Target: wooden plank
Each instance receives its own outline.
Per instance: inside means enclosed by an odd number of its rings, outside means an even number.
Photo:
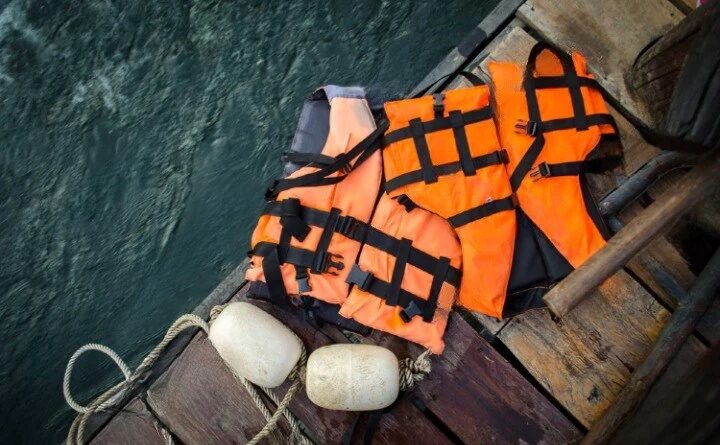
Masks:
[[[585,426],[590,426],[611,403],[626,381],[630,373],[642,360],[670,314],[636,282],[623,272],[618,272],[599,287],[593,294],[559,322],[555,324],[547,310],[534,310],[516,317],[498,334],[501,340],[539,382],[570,412]]]
[[[649,396],[631,419],[624,424],[610,443],[615,445],[636,444],[671,445],[677,444],[690,445],[717,445],[720,441],[720,344],[699,357],[685,357],[682,352],[677,356],[675,361],[686,360],[691,364],[682,375],[670,382],[658,382],[653,388]]]
[[[626,110],[647,124],[652,124],[653,120],[643,103],[637,99],[627,86],[625,79],[626,74],[643,48],[680,21],[684,15],[666,0],[635,0],[613,1],[579,0],[529,0],[519,8],[517,15],[545,39],[566,50],[578,50],[586,57],[590,70],[597,74],[597,79],[603,86],[619,103]]]
[[[374,443],[379,444],[410,443],[419,443],[424,442],[441,444],[450,443],[448,438],[414,406],[406,400],[397,404],[390,413],[383,416],[374,437]],[[291,410],[312,433],[317,443],[337,444],[341,442],[344,433],[357,417],[358,413],[328,410],[319,407],[310,402],[303,389],[291,402]],[[246,299],[240,294],[236,299],[251,302],[280,320],[301,338],[309,351],[328,344],[334,343],[336,339],[347,341],[343,336],[328,336],[327,329],[317,330],[304,320],[301,313],[291,308],[281,308],[267,303]],[[357,428],[356,440],[361,439],[365,419],[361,418]],[[277,391],[284,392],[285,387]]]
[[[437,81],[452,74],[466,64],[468,59],[480,48],[481,48],[496,34],[503,24],[511,18],[517,9],[525,0],[501,0],[492,11],[487,14],[476,28],[475,28],[431,71],[425,77],[413,90],[409,96],[415,96],[421,89],[431,85]]]
[[[521,443],[575,443],[580,436],[579,430],[516,370],[457,313],[452,312],[445,336],[446,348],[441,356],[432,356],[432,371],[416,388],[413,394],[424,406],[462,441],[468,443],[514,444]],[[416,357],[423,351],[420,347],[398,338],[375,331],[369,338],[360,338],[361,342],[380,345],[392,350],[399,358]]]
[[[115,416],[112,422],[102,429],[96,437],[91,442],[92,445],[134,445],[138,444],[157,445],[165,445],[166,441],[160,431],[159,426],[156,420],[140,399],[135,398],[120,411]]]
[[[266,421],[247,391],[226,366],[203,332],[196,334],[185,350],[176,358],[168,369],[148,390],[147,400],[159,419],[185,444],[233,444],[249,440],[265,425]],[[276,435],[276,442],[282,440]],[[286,432],[284,422],[280,422]]]
[[[673,314],[647,356],[634,372],[614,402],[589,432],[583,440],[583,444],[605,443],[632,414],[645,398],[650,388],[664,371],[694,330],[697,323],[715,297],[720,287],[720,249],[718,249],[696,281],[689,293]]]

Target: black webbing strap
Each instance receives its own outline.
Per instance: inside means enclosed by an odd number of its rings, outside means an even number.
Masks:
[[[482,168],[494,165],[506,164],[509,160],[506,150],[500,150],[489,153],[471,158],[472,167],[473,171]],[[401,174],[385,182],[385,188],[388,192],[410,184],[423,181],[422,170],[416,170]],[[460,162],[453,162],[433,166],[436,176],[444,176],[456,173],[462,170],[462,166]]]
[[[291,163],[307,165],[315,167],[323,167],[331,165],[336,160],[333,157],[319,153],[298,152],[294,151],[283,152],[281,156],[281,162],[291,162]]]
[[[492,119],[492,111],[490,105],[482,108],[462,113],[464,124],[468,125],[487,120]],[[444,117],[423,122],[422,128],[425,134],[453,128],[450,117]],[[400,140],[414,138],[409,126],[391,131],[384,135],[383,140],[383,146],[387,146]]]
[[[476,207],[467,210],[448,218],[448,222],[455,228],[457,228],[493,214],[503,211],[513,210],[517,205],[517,203],[515,195],[511,195],[505,198],[494,200]]]
[[[545,43],[538,43],[531,51],[525,73],[524,84],[529,121],[516,123],[516,130],[521,130],[535,138],[511,175],[510,180],[513,192],[517,191],[526,175],[531,171],[545,144],[544,133],[573,128],[579,130],[585,130],[590,126],[607,124],[616,127],[613,118],[608,114],[597,114],[587,115],[580,88],[582,86],[594,88],[599,87],[593,79],[578,77],[570,56],[556,49]],[[568,88],[571,98],[574,116],[569,118],[557,119],[542,121],[537,98],[536,90],[547,88],[562,88]],[[564,76],[533,77],[537,57],[543,50],[549,50],[558,58],[563,68]]]
[[[377,150],[381,148],[382,136],[388,128],[388,122],[384,121],[378,125],[378,128],[347,152],[337,156],[332,163],[321,168],[318,171],[297,177],[274,180],[265,193],[266,200],[272,200],[275,196],[282,191],[297,187],[301,187],[336,184],[341,181],[355,168],[367,159]],[[333,177],[327,177],[338,172],[343,173]]]
[[[346,282],[355,286],[361,290],[369,293],[384,300],[387,305],[394,306],[398,306],[402,308],[400,315],[403,321],[408,322],[416,315],[423,315],[424,321],[428,322],[432,321],[437,302],[437,296],[433,298],[433,289],[431,286],[431,292],[428,301],[400,287],[397,291],[397,298],[394,303],[390,297],[393,291],[391,283],[378,278],[371,273],[363,270],[355,263],[346,279]],[[429,314],[428,318],[425,318],[425,313]],[[445,279],[441,279],[440,286]],[[395,276],[395,272],[393,272],[393,279]]]
[[[395,255],[395,261],[389,289],[385,299],[389,305],[396,306],[398,302],[401,286],[409,256],[412,243],[408,238],[401,238],[398,249]]]
[[[475,170],[465,129],[465,124],[463,115],[460,111],[454,110],[449,112],[449,116],[460,163],[463,173],[467,176],[475,176]]]
[[[262,263],[263,271],[265,278],[271,297],[275,303],[281,305],[286,303],[288,297],[280,267],[280,261],[278,255],[277,244],[273,248],[268,250],[263,256]]]
[[[432,319],[435,311],[442,286],[450,266],[450,259],[446,257],[440,257],[437,262],[436,268],[434,273],[429,296],[422,309],[423,320],[429,323]]]
[[[418,118],[409,121],[409,128],[417,154],[421,169],[423,180],[426,183],[432,183],[437,182],[438,178],[435,174],[427,143],[425,136],[425,132],[423,128],[423,122]]]
[[[529,175],[534,178],[578,175],[583,174],[601,173],[613,169],[622,163],[622,157],[618,156],[606,156],[604,157],[580,161],[557,163],[550,163],[544,162],[539,164],[536,170]]]
[[[332,208],[328,215],[319,241],[316,247],[312,265],[310,269],[311,272],[316,274],[321,273],[325,270],[328,259],[329,252],[328,251],[329,245],[340,217],[340,210],[336,208]]]
[[[283,231],[287,231],[289,235],[301,241],[303,241],[310,232],[310,226],[300,217],[301,207],[299,199],[295,198],[289,198],[282,201],[280,209],[280,223]]]
[[[338,215],[335,224],[327,224],[331,212],[302,206],[300,213],[302,220],[310,226],[327,228],[323,231],[338,233],[357,242],[362,242],[388,254],[395,256],[399,250],[401,240],[379,230],[350,216]],[[429,274],[433,274],[435,269],[435,263],[437,259],[433,256],[415,247],[411,247],[408,259],[408,263]],[[286,256],[286,262],[310,268],[313,263],[312,259],[315,253],[309,250],[290,247]],[[267,202],[263,215],[280,216],[283,200]],[[450,266],[447,276],[446,281],[454,286],[458,287],[460,280],[460,269]],[[265,242],[261,242],[256,245],[251,253],[261,256],[267,251],[266,245],[274,246],[276,244]],[[330,262],[330,266],[334,267],[340,262]],[[332,260],[336,258],[328,258]]]

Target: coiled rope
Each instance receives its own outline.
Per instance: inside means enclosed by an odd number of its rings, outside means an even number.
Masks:
[[[63,383],[63,394],[68,405],[79,413],[72,423],[68,433],[67,445],[84,445],[85,428],[92,414],[110,409],[120,402],[126,393],[137,387],[171,341],[187,328],[196,327],[208,333],[210,325],[201,318],[192,314],[187,314],[178,318],[170,327],[162,340],[143,360],[133,373],[125,362],[111,349],[103,345],[92,343],[82,346],[71,356],[65,371]],[[76,362],[82,354],[92,349],[104,353],[114,361],[126,379],[107,390],[85,407],[77,403],[71,395],[70,382],[73,369]],[[280,418],[284,415],[292,429],[293,437],[297,443],[304,445],[313,444],[302,431],[299,422],[287,408],[293,397],[301,387],[304,381],[307,356],[304,346],[301,341],[302,349],[301,357],[289,377],[293,382],[283,399],[279,400],[269,388],[261,387],[262,391],[278,406],[274,413],[270,413],[255,386],[245,378],[235,375],[247,390],[267,421],[266,425],[249,441],[247,445],[254,445],[274,431]],[[174,445],[173,436],[162,425],[158,426],[168,445]],[[226,305],[213,307],[210,320],[214,320]]]
[[[400,371],[400,390],[405,392],[410,391],[431,372],[431,363],[430,358],[431,352],[427,349],[416,358],[417,359],[406,358],[400,361],[399,365]]]

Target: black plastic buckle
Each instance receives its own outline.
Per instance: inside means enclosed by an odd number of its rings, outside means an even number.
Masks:
[[[277,183],[278,185],[278,180],[273,180],[270,186],[269,185],[265,192],[264,197],[266,201],[270,201],[275,200],[275,199],[278,195],[278,193],[276,189]]]
[[[514,126],[516,133],[523,133],[531,136],[535,136],[538,132],[539,126],[538,122],[534,121],[526,121],[518,118]]]
[[[358,220],[351,216],[344,216],[339,219],[334,230],[342,235],[354,240],[359,241],[363,241],[366,231],[360,229],[366,229],[366,225]]]
[[[407,212],[411,212],[413,210],[418,207],[416,203],[409,198],[408,196],[403,194],[398,197],[397,200],[398,203],[404,206]]]
[[[307,277],[303,277],[301,278],[296,278],[296,280],[298,288],[298,293],[301,294],[307,293],[313,290],[309,284],[309,278]]]
[[[323,273],[327,273],[333,275],[338,275],[336,271],[331,271],[330,268],[333,268],[338,271],[344,269],[344,264],[340,261],[336,261],[336,259],[343,259],[343,257],[326,251],[320,251],[315,254],[311,268],[311,272],[318,274]]]
[[[407,323],[411,321],[413,317],[417,316],[422,314],[422,311],[413,299],[400,313],[400,317],[401,317],[403,321]]]
[[[435,118],[439,118],[443,117],[444,109],[444,103],[443,105],[444,95],[442,94],[433,94],[434,101],[433,108]]]
[[[531,172],[530,177],[534,178],[534,182],[538,180],[545,177],[551,176],[551,173],[549,165],[547,162],[542,162],[535,167]]]
[[[371,272],[363,271],[357,264],[353,264],[351,271],[346,279],[346,283],[353,284],[363,291],[369,291],[371,285],[374,278]]]

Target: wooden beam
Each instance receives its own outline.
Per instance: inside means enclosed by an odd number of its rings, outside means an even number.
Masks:
[[[649,389],[666,368],[694,329],[700,319],[716,296],[720,287],[720,248],[714,255],[697,280],[689,294],[687,300],[682,301],[663,331],[650,353],[641,366],[636,369],[627,385],[623,389],[613,405],[608,409],[603,417],[580,443],[584,445],[606,444],[620,425],[629,418],[637,407],[644,399]]]
[[[497,33],[501,26],[511,19],[517,9],[525,0],[502,0],[497,6],[452,50],[411,92],[410,97],[416,94],[424,88],[437,83],[438,88],[447,82],[437,82],[441,79],[446,78],[448,84],[451,80],[451,75],[462,68],[475,53],[489,42]]]
[[[649,207],[643,211],[608,242],[604,248],[599,251],[546,294],[544,300],[554,314],[562,317],[578,304],[595,288],[617,271],[644,247],[705,196],[718,184],[717,179],[720,174],[720,153],[715,153],[691,170],[677,188],[665,192]]]

